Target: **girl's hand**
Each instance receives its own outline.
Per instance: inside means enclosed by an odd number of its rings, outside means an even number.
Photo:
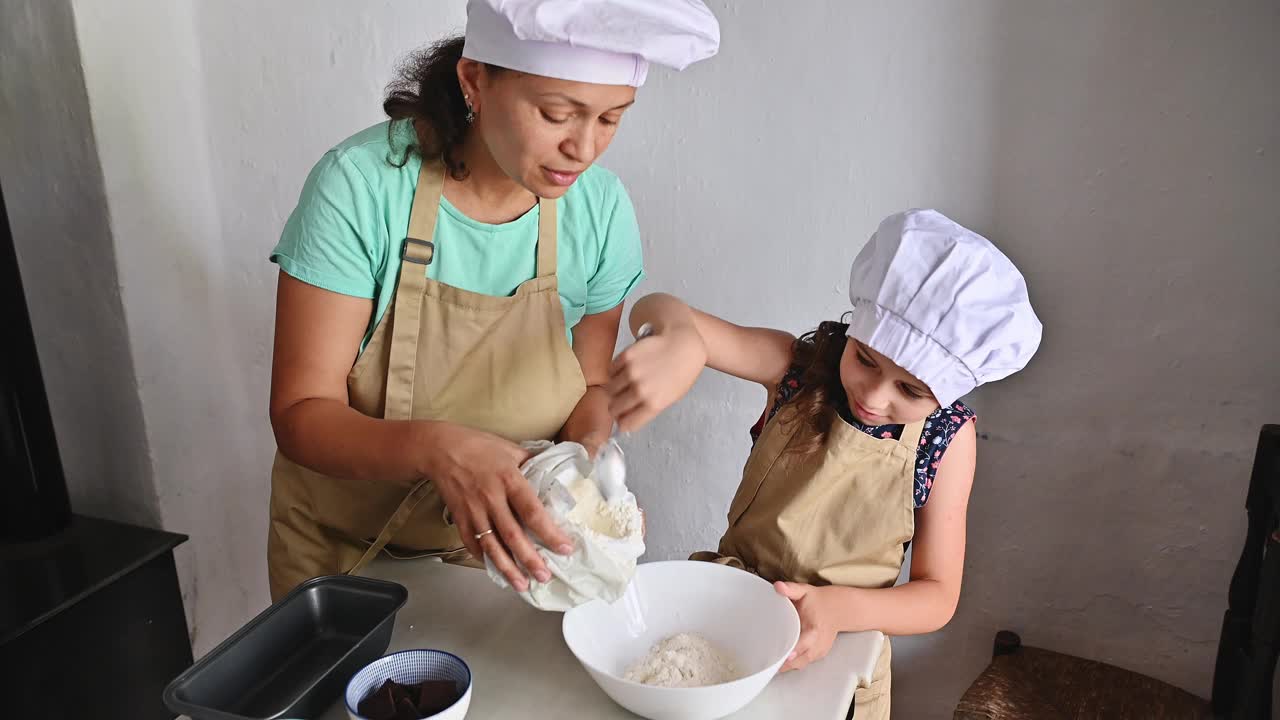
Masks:
[[[800,583],[775,582],[776,591],[793,602],[800,617],[801,631],[796,647],[781,668],[781,672],[801,669],[824,658],[829,652],[837,636],[834,614],[829,607],[828,589]]]
[[[706,348],[696,328],[689,324],[676,324],[656,331],[635,343],[614,360],[606,390],[609,395],[609,410],[617,422],[620,430],[628,432],[641,428],[688,393],[708,360]]]

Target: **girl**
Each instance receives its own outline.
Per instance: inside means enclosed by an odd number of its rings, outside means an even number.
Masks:
[[[769,394],[765,412],[752,434],[754,441],[718,552],[695,553],[693,559],[717,561],[750,570],[769,580],[796,605],[802,624],[801,638],[783,670],[799,669],[826,656],[838,632],[878,630],[888,635],[927,633],[946,625],[957,607],[964,557],[966,508],[975,469],[974,413],[958,399],[981,383],[1001,379],[1024,367],[1039,345],[1042,328],[1031,307],[1022,275],[990,242],[932,210],[912,210],[888,217],[854,260],[850,283],[852,309],[844,322],[826,322],[798,339],[781,330],[739,326],[691,308],[672,296],[654,294],[638,302],[630,316],[632,331],[647,324],[651,334],[617,357],[609,384],[610,408],[624,431],[641,427],[687,392],[704,366],[764,385]],[[887,641],[870,685],[856,691],[856,718],[888,717],[890,649]],[[909,581],[895,587],[909,543],[915,543]]]

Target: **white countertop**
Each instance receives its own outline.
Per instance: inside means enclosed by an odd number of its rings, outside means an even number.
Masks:
[[[466,660],[474,674],[474,693],[469,719],[500,720],[506,718],[571,720],[578,718],[593,720],[632,719],[637,717],[614,703],[595,684],[567,648],[561,633],[562,614],[535,610],[510,591],[498,588],[484,572],[429,560],[397,561],[382,557],[362,574],[399,583],[409,590],[409,600],[397,615],[389,652],[414,648],[432,648],[450,651]],[[884,637],[876,632],[841,635],[826,659],[803,670],[779,675],[752,704],[730,717],[734,720],[776,720],[787,717],[808,720],[844,720],[861,672],[870,673]],[[346,713],[340,701],[321,720],[346,720]]]

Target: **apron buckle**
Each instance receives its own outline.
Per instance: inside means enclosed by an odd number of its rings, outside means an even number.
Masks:
[[[402,261],[406,261],[424,265],[430,265],[434,256],[435,245],[432,241],[419,239],[410,237],[406,237],[402,246]]]

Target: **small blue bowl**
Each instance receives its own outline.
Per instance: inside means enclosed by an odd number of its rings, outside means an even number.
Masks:
[[[371,663],[354,675],[348,683],[345,694],[345,704],[350,720],[368,720],[356,712],[359,702],[389,679],[402,684],[413,684],[428,680],[451,680],[463,688],[463,694],[452,706],[434,715],[430,716],[431,720],[461,720],[466,717],[472,697],[472,674],[469,667],[461,658],[448,652],[429,649],[419,649],[392,653]]]

